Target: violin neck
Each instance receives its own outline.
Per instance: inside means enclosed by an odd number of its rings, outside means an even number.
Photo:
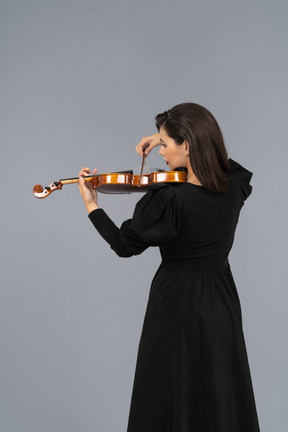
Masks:
[[[78,183],[79,181],[79,177],[76,177],[72,178],[60,179],[59,182],[64,185],[65,184],[69,184]],[[98,174],[94,175],[83,176],[83,177],[86,181],[90,181],[93,178],[98,176]]]
[[[80,182],[79,181],[79,177],[74,177],[72,178],[60,179],[59,182],[64,185],[67,184],[71,184]],[[96,175],[91,175],[83,176],[84,180],[87,181],[92,181],[90,180],[101,175],[103,174],[94,174]],[[124,174],[128,173],[132,175],[133,175],[133,170],[126,170],[124,171],[117,171],[112,173],[115,174]]]

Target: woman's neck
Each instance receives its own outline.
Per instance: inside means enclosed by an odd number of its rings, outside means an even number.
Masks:
[[[191,166],[190,161],[189,162],[187,167],[188,173],[188,182],[189,182],[196,185],[202,186],[202,184],[198,179],[194,173]]]

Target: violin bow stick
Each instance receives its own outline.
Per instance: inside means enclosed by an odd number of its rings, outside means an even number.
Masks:
[[[141,181],[143,176],[144,168],[147,157],[148,156],[144,153],[147,148],[149,145],[150,144],[146,144],[143,148],[143,153],[141,166],[140,171],[138,187],[142,186],[141,185]]]

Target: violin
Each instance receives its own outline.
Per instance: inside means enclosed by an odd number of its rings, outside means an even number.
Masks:
[[[169,171],[157,170],[148,174],[134,175],[132,170],[127,171],[92,175],[88,175],[83,177],[85,181],[91,182],[92,186],[97,189],[97,192],[108,194],[124,194],[136,192],[146,192],[152,185],[160,183],[185,183],[188,179],[188,173],[179,167],[179,170]],[[40,185],[35,185],[33,189],[33,193],[35,197],[40,199],[45,198],[56,190],[62,190],[63,185],[70,184],[76,184],[80,181],[78,176],[73,178],[61,179],[50,184],[44,188]]]

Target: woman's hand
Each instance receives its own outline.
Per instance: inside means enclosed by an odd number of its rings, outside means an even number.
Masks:
[[[99,208],[97,202],[97,193],[96,189],[93,189],[92,184],[90,181],[85,181],[83,177],[84,176],[88,176],[92,172],[89,168],[85,167],[84,167],[80,170],[79,175],[79,189],[85,205],[87,210],[89,213],[94,210]],[[92,174],[94,175],[98,172],[95,168]]]
[[[135,147],[136,150],[139,155],[143,156],[143,154],[147,155],[151,152],[153,148],[160,145],[161,144],[160,141],[159,133],[155,133],[157,134],[152,135],[142,138],[142,139],[139,144]]]

